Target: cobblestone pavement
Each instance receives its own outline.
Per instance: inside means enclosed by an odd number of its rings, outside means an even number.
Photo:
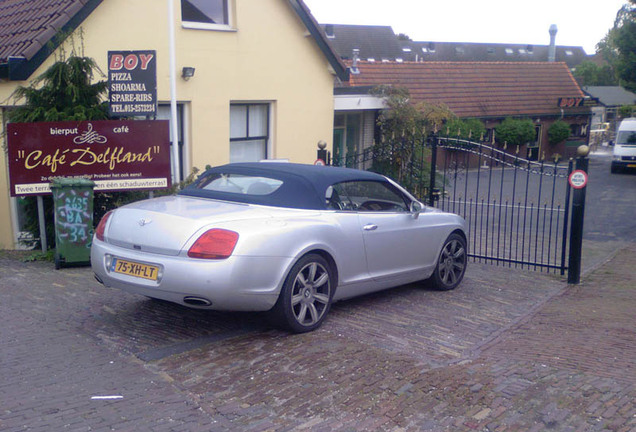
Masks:
[[[260,314],[237,314],[195,311],[106,288],[94,281],[89,268],[54,270],[51,263],[23,263],[12,254],[0,253],[0,431],[287,431],[291,430],[332,431],[382,430],[391,431],[636,431],[636,278],[632,271],[636,258],[636,245],[630,244],[583,279],[579,286],[567,286],[559,276],[472,263],[464,283],[453,292],[438,292],[423,286],[412,285],[336,304],[322,328],[310,334],[290,335],[268,327]]]

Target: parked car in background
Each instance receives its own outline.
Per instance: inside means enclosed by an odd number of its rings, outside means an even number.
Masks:
[[[636,168],[636,118],[628,118],[621,121],[617,130],[613,151],[613,158],[611,164],[611,173],[615,173],[621,170],[628,169],[632,169]]]
[[[294,333],[310,331],[320,326],[334,301],[430,278],[433,285],[441,290],[452,290],[461,283],[467,264],[466,224],[460,216],[424,206],[404,189],[388,178],[374,173],[344,168],[263,162],[224,165],[210,169],[177,195],[147,200],[127,205],[106,214],[96,229],[91,251],[92,267],[98,280],[107,286],[200,309],[244,311],[267,311],[276,322]]]

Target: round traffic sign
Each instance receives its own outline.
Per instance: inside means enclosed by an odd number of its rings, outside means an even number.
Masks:
[[[314,165],[320,166],[324,166],[326,165],[324,161],[325,160],[319,159],[317,159],[314,163]]]
[[[588,179],[587,173],[582,170],[574,170],[570,175],[568,179],[571,186],[575,189],[580,189],[585,187],[587,183]]]

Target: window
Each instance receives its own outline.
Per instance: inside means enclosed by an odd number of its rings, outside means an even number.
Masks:
[[[184,117],[184,104],[177,104],[177,130],[179,163],[179,173],[177,176],[173,171],[173,181],[178,182],[183,180],[187,174],[185,174],[186,161],[184,159],[184,154],[187,155],[187,151],[184,152],[184,129],[183,125]],[[171,120],[171,109],[170,105],[164,104],[159,104],[156,118],[159,120]],[[170,147],[171,145],[170,154],[172,160],[172,136],[172,121],[169,122],[170,140]],[[171,163],[171,170],[174,171],[174,168]]]
[[[624,130],[618,132],[616,140],[616,144],[623,145],[636,145],[636,132],[632,131],[624,131]]]
[[[224,174],[214,173],[207,176],[203,176],[195,183],[195,187],[199,189],[203,189],[220,192],[261,196],[269,195],[276,191],[284,183],[280,180],[258,176],[235,174]]]
[[[181,0],[181,5],[182,21],[186,27],[203,28],[212,28],[226,27],[230,25],[228,0]]]
[[[253,162],[265,159],[267,158],[267,149],[269,142],[269,104],[231,104],[230,109],[230,162]]]
[[[328,208],[338,210],[369,212],[408,212],[407,199],[394,187],[388,183],[376,181],[352,181],[334,184],[328,188],[326,196]]]

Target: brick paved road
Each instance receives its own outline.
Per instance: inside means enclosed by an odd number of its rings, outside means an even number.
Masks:
[[[49,263],[23,263],[0,253],[0,431],[102,431],[331,430],[574,431],[636,431],[636,282],[631,270],[636,260],[636,245],[630,246],[575,287],[568,287],[556,276],[472,264],[465,282],[455,292],[438,292],[413,285],[337,304],[322,328],[311,334],[289,335],[268,327],[260,315],[199,312],[122,293],[94,283],[89,268],[54,271]],[[92,400],[92,396],[123,396],[114,400]]]

